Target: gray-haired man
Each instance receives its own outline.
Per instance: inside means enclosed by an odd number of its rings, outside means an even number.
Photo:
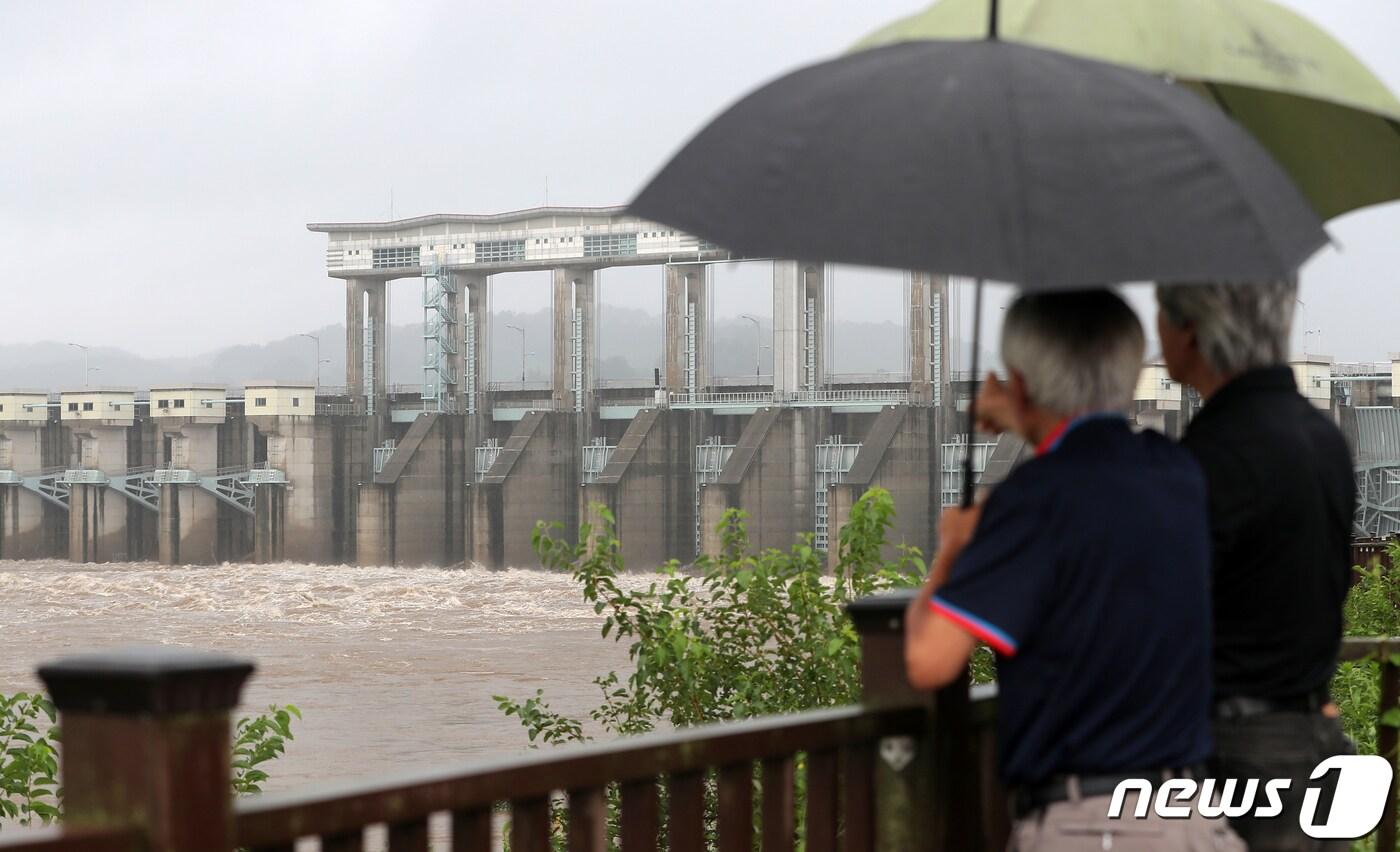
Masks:
[[[1349,586],[1351,529],[1355,503],[1353,469],[1344,439],[1333,423],[1299,394],[1286,358],[1297,285],[1283,282],[1259,285],[1179,284],[1158,287],[1158,328],[1170,376],[1197,389],[1206,402],[1181,441],[1200,463],[1207,479],[1213,556],[1213,576],[1216,772],[1220,778],[1291,778],[1282,816],[1231,821],[1252,850],[1309,850],[1331,848],[1301,832],[1298,815],[1311,771],[1323,758],[1348,750],[1328,694],[1342,631],[1342,607]]]
[[[1101,291],[1021,296],[1006,313],[1002,341],[1007,383],[990,378],[979,401],[990,429],[1012,429],[1037,448],[1037,457],[1016,469],[978,508],[946,510],[940,526],[940,544],[927,584],[907,610],[905,657],[909,681],[922,689],[944,685],[958,676],[979,639],[999,655],[998,755],[1002,777],[1012,789],[1016,823],[1009,848],[1018,852],[1062,852],[1113,849],[1123,852],[1224,852],[1242,847],[1225,823],[1188,810],[1185,819],[1166,818],[1156,811],[1135,819],[1137,793],[1127,815],[1112,816],[1113,793],[1123,783],[1194,784],[1210,751],[1210,690],[1209,540],[1203,475],[1188,453],[1156,433],[1134,433],[1124,418],[1141,368],[1145,338],[1136,316],[1117,295]]]

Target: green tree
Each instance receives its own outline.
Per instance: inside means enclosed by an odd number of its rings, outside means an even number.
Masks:
[[[924,558],[916,548],[900,548],[889,562],[881,555],[895,511],[890,493],[876,487],[858,499],[838,539],[838,567],[828,576],[825,557],[806,537],[786,551],[751,549],[743,511],[728,510],[719,528],[723,547],[715,558],[703,557],[686,573],[675,561],[661,568],[662,577],[642,592],[627,592],[616,581],[625,568],[611,513],[595,505],[598,526],[583,525],[575,545],[557,537],[557,526],[537,525],[532,544],[545,566],[571,572],[585,598],[604,619],[601,636],[627,643],[634,671],[624,678],[614,671],[594,679],[603,699],[589,716],[609,734],[636,734],[664,725],[685,726],[852,703],[859,698],[859,647],[856,634],[842,607],[853,598],[918,584],[924,573]],[[501,711],[520,718],[532,743],[552,744],[586,739],[583,722],[552,711],[542,690],[523,701],[494,695]]]

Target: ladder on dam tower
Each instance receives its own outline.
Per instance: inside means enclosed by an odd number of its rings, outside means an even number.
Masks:
[[[452,272],[433,262],[423,269],[424,290],[423,295],[423,384],[421,394],[424,411],[453,412],[459,389],[456,361],[459,352],[458,341],[458,286]]]
[[[841,436],[835,435],[815,446],[815,510],[813,547],[820,551],[828,551],[830,538],[829,519],[829,486],[843,482],[863,444],[845,442]]]

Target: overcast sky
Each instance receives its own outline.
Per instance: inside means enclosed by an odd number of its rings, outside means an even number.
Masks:
[[[305,231],[305,222],[380,219],[398,217],[437,212],[497,212],[539,205],[550,203],[591,206],[621,203],[704,121],[740,94],[786,69],[833,54],[876,26],[923,5],[909,0],[767,2],[743,0],[469,2],[69,3],[7,3],[0,28],[0,241],[7,259],[0,288],[5,343],[67,339],[154,355],[187,355],[234,343],[267,341],[342,320],[344,286],[324,274],[325,236]],[[1299,337],[1309,329],[1309,348],[1348,359],[1379,359],[1400,348],[1400,203],[1348,215],[1328,227],[1344,250],[1327,249],[1306,267]],[[1400,90],[1400,5],[1392,0],[1286,0],[1348,44],[1394,90]],[[838,309],[855,320],[899,319],[899,278],[839,273]],[[603,300],[660,310],[659,270],[609,270],[602,285]],[[754,268],[724,274],[717,313],[771,312],[766,278]],[[542,276],[498,277],[495,307],[527,310],[547,304]],[[393,321],[410,321],[419,295],[414,281],[395,284]]]

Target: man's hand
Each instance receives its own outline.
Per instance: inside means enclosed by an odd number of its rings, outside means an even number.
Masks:
[[[1015,431],[1016,423],[1015,409],[1012,396],[1007,386],[995,374],[989,372],[983,381],[977,399],[977,429],[994,435],[1009,431]]]

